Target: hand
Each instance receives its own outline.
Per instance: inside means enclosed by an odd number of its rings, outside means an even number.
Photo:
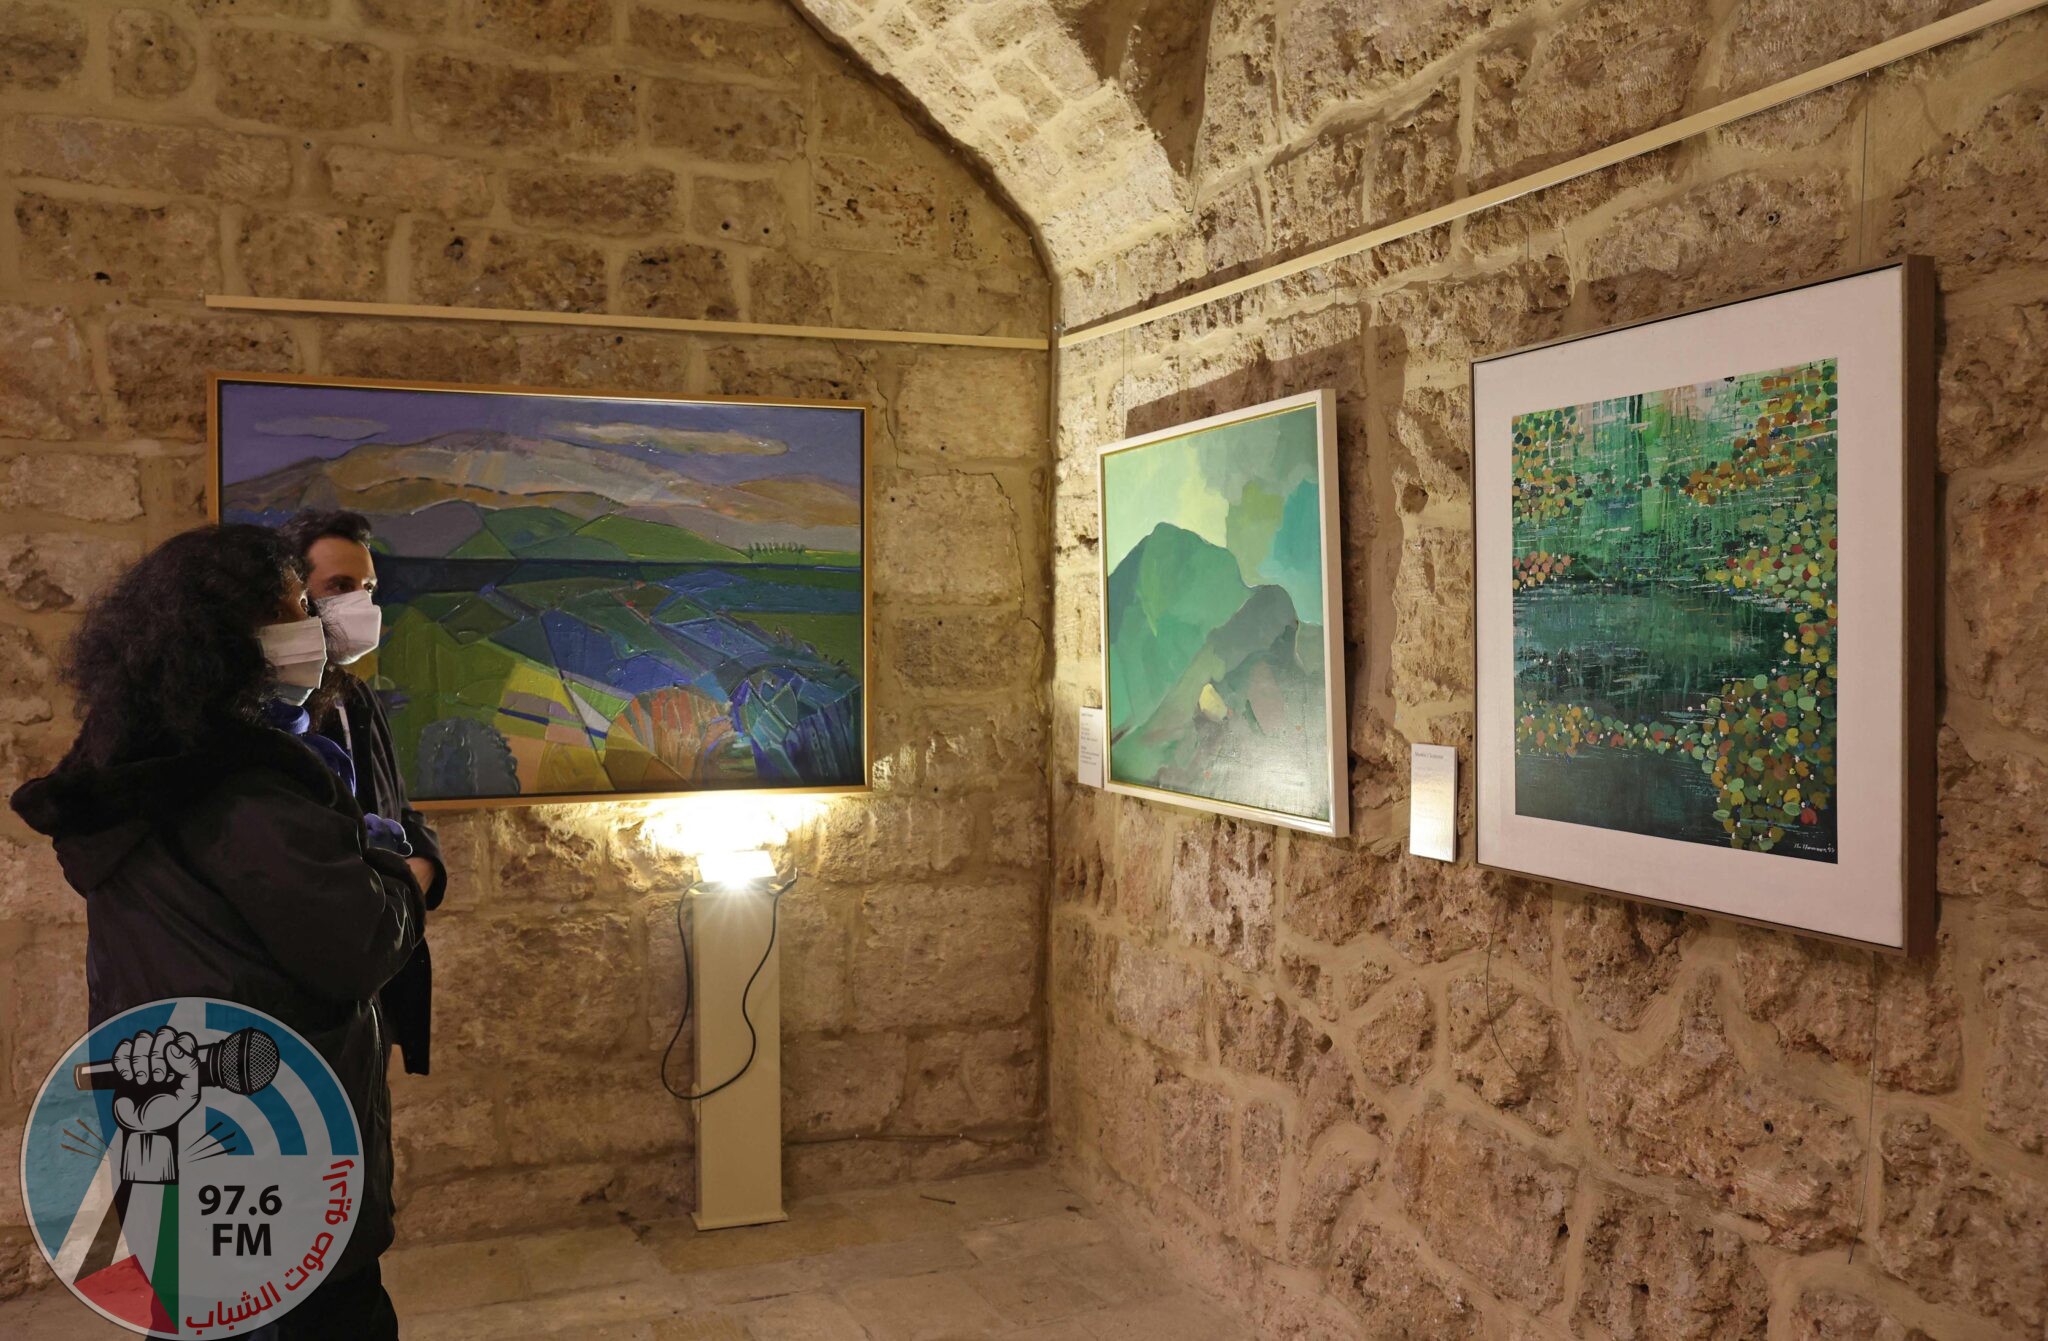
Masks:
[[[117,1121],[126,1131],[157,1132],[171,1128],[197,1105],[200,1089],[198,1045],[194,1036],[166,1026],[153,1034],[145,1031],[117,1044],[112,1059],[113,1068],[125,1087],[147,1091],[139,1097],[132,1093],[118,1094],[112,1109]]]
[[[421,857],[407,857],[406,862],[422,894],[426,894],[431,888],[437,876],[437,869],[433,863]]]
[[[173,1183],[177,1181],[176,1148],[179,1122],[197,1106],[201,1088],[198,1042],[193,1035],[166,1026],[152,1034],[146,1031],[117,1044],[111,1061],[121,1085],[111,1108],[124,1137],[121,1159],[122,1178],[132,1182]]]

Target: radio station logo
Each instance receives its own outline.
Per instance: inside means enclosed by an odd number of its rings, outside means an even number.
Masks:
[[[180,997],[136,1007],[90,1031],[54,1068],[39,1092],[24,1135],[21,1174],[24,1201],[38,1245],[70,1292],[99,1314],[135,1332],[157,1337],[226,1337],[262,1328],[291,1310],[323,1282],[349,1239],[363,1187],[361,1143],[355,1116],[330,1066],[297,1034],[269,1016],[232,1003]]]

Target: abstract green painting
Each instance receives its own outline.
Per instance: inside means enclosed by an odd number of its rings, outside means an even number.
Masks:
[[[1327,833],[1343,832],[1349,813],[1342,796],[1343,685],[1337,668],[1342,626],[1335,570],[1330,396],[1313,393],[1114,444],[1100,455],[1108,779],[1111,788]]]
[[[1513,417],[1511,585],[1514,591],[1515,805],[1522,815],[1830,863],[1836,858],[1837,680],[1837,367],[1828,359]]]
[[[1934,276],[1926,262],[1911,258],[1474,360],[1471,371],[1474,654],[1472,848],[1480,866],[1897,951],[1926,949],[1933,937],[1937,801],[1935,655],[1940,577],[1936,538]]]

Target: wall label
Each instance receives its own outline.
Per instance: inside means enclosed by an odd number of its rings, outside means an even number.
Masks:
[[[1419,743],[1412,745],[1411,766],[1411,805],[1409,851],[1412,855],[1448,862],[1456,858],[1457,802],[1457,753],[1454,747]]]

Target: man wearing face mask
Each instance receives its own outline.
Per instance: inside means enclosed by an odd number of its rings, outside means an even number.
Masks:
[[[298,734],[332,763],[336,755],[349,771],[342,775],[366,814],[374,844],[406,856],[430,911],[443,901],[447,877],[435,831],[420,812],[411,807],[396,758],[389,721],[374,690],[346,669],[376,649],[381,637],[381,612],[375,602],[377,582],[370,521],[358,513],[307,509],[296,514],[279,529],[290,547],[305,559],[306,589],[327,629],[327,665],[302,721],[273,723]],[[431,1010],[431,959],[424,939],[409,962],[381,993],[387,1026],[409,1073],[428,1074],[430,1058]]]

